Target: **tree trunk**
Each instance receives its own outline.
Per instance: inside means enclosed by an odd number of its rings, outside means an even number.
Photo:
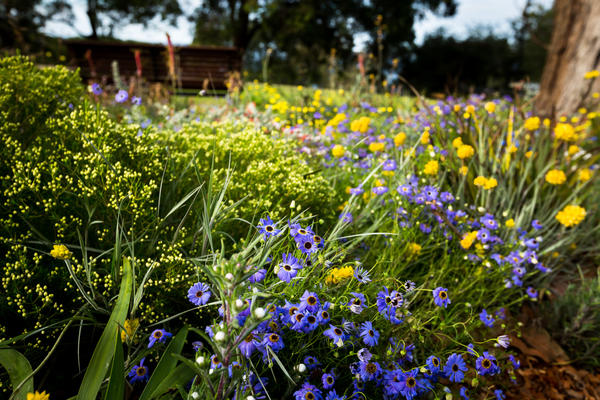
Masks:
[[[600,0],[555,0],[554,7],[554,25],[552,38],[541,80],[540,91],[535,103],[536,110],[539,115],[555,118],[560,116],[572,114],[580,107],[584,105],[594,92],[600,91],[600,78],[592,79],[584,79],[584,74],[589,71],[600,68]]]
[[[88,0],[87,3],[87,13],[90,23],[92,31],[92,33],[90,36],[91,39],[96,39],[98,38],[97,31],[98,26],[97,5],[97,1],[95,0]]]

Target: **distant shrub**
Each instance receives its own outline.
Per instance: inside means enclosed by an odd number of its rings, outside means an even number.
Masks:
[[[288,217],[290,204],[294,201],[297,207],[323,217],[332,216],[333,205],[340,202],[334,190],[320,172],[319,168],[308,164],[308,159],[296,150],[296,145],[286,140],[281,140],[263,133],[250,125],[228,122],[219,124],[197,123],[186,124],[179,132],[172,135],[178,149],[189,154],[176,156],[192,159],[207,181],[213,164],[213,180],[220,185],[230,166],[233,170],[231,182],[227,193],[229,204],[244,199],[231,216],[250,221],[268,210],[274,218]],[[249,227],[238,222],[232,222],[224,229],[238,237],[244,236]]]

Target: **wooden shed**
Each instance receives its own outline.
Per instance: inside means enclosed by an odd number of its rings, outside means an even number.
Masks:
[[[112,82],[112,63],[117,60],[120,76],[126,78],[140,74],[145,81],[171,84],[172,80],[169,71],[169,51],[166,45],[131,42],[112,42],[74,39],[65,41],[71,58],[71,64],[80,68],[80,74],[85,81],[94,80]],[[174,51],[176,86],[182,89],[199,89],[222,90],[226,89],[225,83],[231,73],[240,72],[241,68],[241,56],[236,48],[228,47],[196,46],[173,46]]]

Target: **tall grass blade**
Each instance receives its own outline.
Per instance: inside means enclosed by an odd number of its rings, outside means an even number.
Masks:
[[[123,275],[118,298],[107,324],[95,349],[85,374],[77,396],[77,400],[96,400],[100,388],[109,368],[115,352],[115,343],[118,339],[119,326],[123,326],[129,306],[132,289],[132,269],[129,260],[123,258]]]

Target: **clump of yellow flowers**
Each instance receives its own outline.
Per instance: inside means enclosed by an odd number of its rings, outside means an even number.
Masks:
[[[369,126],[371,119],[368,117],[363,116],[358,119],[351,122],[350,127],[351,131],[357,131],[361,133],[366,133],[369,128]]]
[[[583,207],[575,205],[566,205],[562,210],[557,213],[556,218],[560,223],[566,227],[569,227],[577,225],[583,221],[586,215],[586,211]]]
[[[534,131],[538,129],[539,129],[541,122],[539,117],[530,117],[525,120],[524,125],[525,129],[529,131]]]
[[[352,277],[354,273],[353,267],[349,266],[345,266],[347,267],[336,268],[331,271],[325,279],[325,283],[329,285],[337,284],[346,280]]]
[[[468,249],[470,248],[477,237],[477,231],[471,231],[473,232],[466,233],[463,237],[460,242],[460,244],[464,249]]]
[[[402,132],[399,132],[394,138],[394,143],[396,147],[402,146],[404,143],[406,139],[406,133]]]
[[[121,328],[121,340],[122,342],[131,341],[140,324],[139,319],[137,318],[135,319],[127,319],[125,320],[123,328]]]
[[[422,249],[422,246],[416,243],[409,243],[408,248],[411,254],[414,255],[419,255]]]
[[[489,190],[497,186],[498,183],[496,179],[492,177],[488,178],[487,178],[483,176],[479,176],[474,179],[474,185],[477,186],[483,187],[484,189]]]
[[[554,129],[555,138],[558,140],[563,140],[567,142],[576,140],[577,138],[574,127],[568,123],[557,123]]]
[[[460,159],[464,159],[472,157],[474,154],[474,149],[472,146],[463,144],[459,146],[457,150],[457,154]]]
[[[65,245],[59,244],[61,245],[55,244],[52,249],[50,253],[52,257],[53,257],[60,260],[67,260],[71,258],[72,254],[67,248]]]
[[[553,185],[559,185],[563,184],[566,180],[566,176],[563,171],[555,169],[548,171],[545,177],[546,182],[547,182]]]
[[[424,173],[428,175],[435,175],[438,173],[439,167],[439,163],[435,160],[431,160],[425,165],[424,169]]]
[[[345,153],[345,148],[341,145],[338,144],[333,147],[331,151],[333,156],[337,158],[338,158],[342,157]]]

